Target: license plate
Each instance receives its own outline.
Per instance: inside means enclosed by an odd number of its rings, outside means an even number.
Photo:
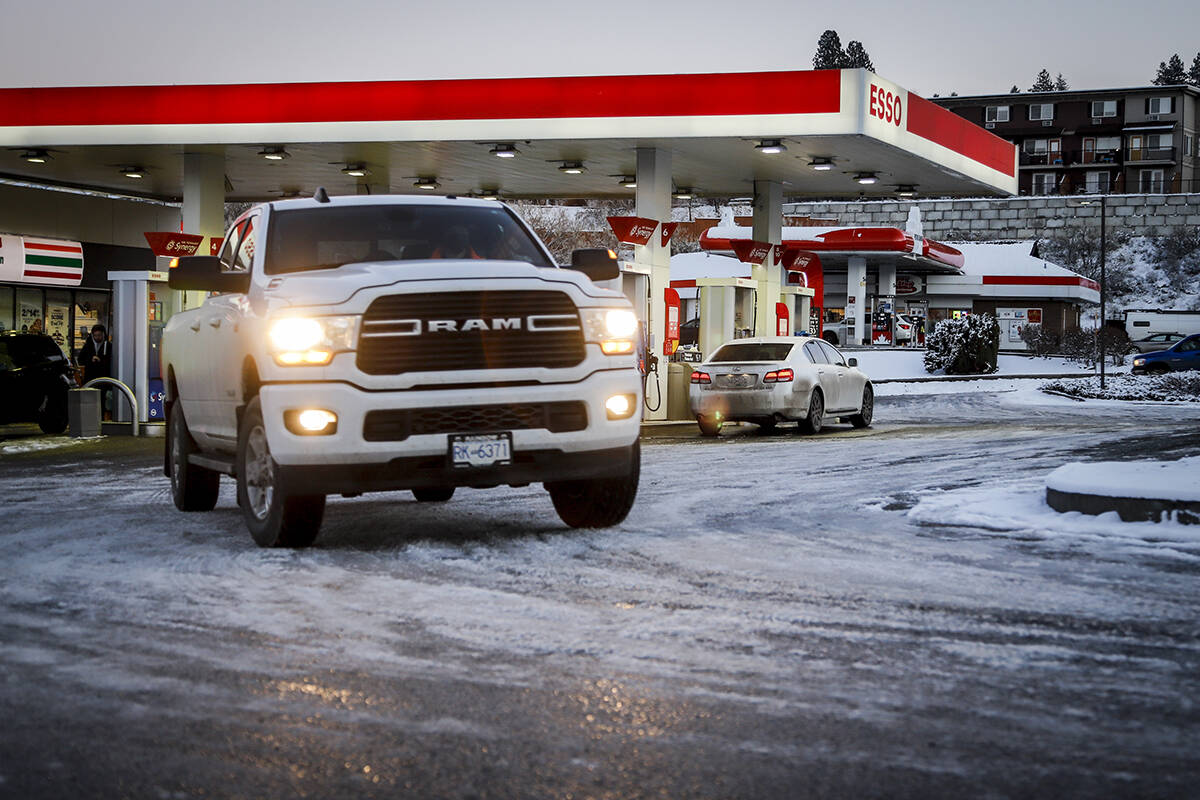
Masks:
[[[508,432],[493,434],[454,434],[449,436],[449,453],[452,465],[456,468],[472,468],[511,464],[512,452],[512,434]]]
[[[755,385],[756,377],[754,374],[741,373],[739,374],[723,374],[718,377],[721,379],[721,385],[726,388],[749,388]]]

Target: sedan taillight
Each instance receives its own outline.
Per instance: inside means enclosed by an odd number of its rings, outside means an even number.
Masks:
[[[763,383],[775,383],[790,382],[794,380],[794,374],[793,370],[789,368],[768,372],[763,378]]]
[[[693,371],[690,382],[693,384],[712,384],[711,376],[708,373],[699,371]]]

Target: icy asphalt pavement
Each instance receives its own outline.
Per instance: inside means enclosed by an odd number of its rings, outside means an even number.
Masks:
[[[712,442],[689,428],[660,429],[644,441],[640,500],[623,526],[602,532],[565,530],[541,487],[458,492],[449,504],[416,504],[406,492],[331,500],[316,548],[297,552],[256,549],[242,525],[227,481],[216,512],[187,515],[174,511],[161,470],[161,440],[110,439],[37,451],[38,440],[0,440],[0,797],[411,797],[415,798],[1194,797],[1200,782],[1200,532],[1192,527],[1058,516],[1041,504],[1041,478],[1065,461],[1200,455],[1200,408],[1070,402],[1022,390],[882,397],[870,432],[839,426],[817,437],[739,432]]]

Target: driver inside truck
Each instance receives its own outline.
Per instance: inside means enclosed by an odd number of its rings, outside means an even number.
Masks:
[[[483,258],[473,248],[469,234],[465,226],[455,225],[449,228],[440,245],[431,253],[431,258],[438,259],[479,259]]]

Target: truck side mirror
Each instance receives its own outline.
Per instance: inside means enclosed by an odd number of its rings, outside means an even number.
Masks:
[[[215,256],[184,256],[177,259],[169,271],[168,284],[172,290],[192,290],[231,293],[244,293],[249,289],[250,277],[249,272],[224,272],[219,258]]]
[[[585,248],[574,250],[571,255],[571,263],[569,268],[582,272],[593,281],[604,281],[619,277],[620,271],[616,253],[607,248]]]

